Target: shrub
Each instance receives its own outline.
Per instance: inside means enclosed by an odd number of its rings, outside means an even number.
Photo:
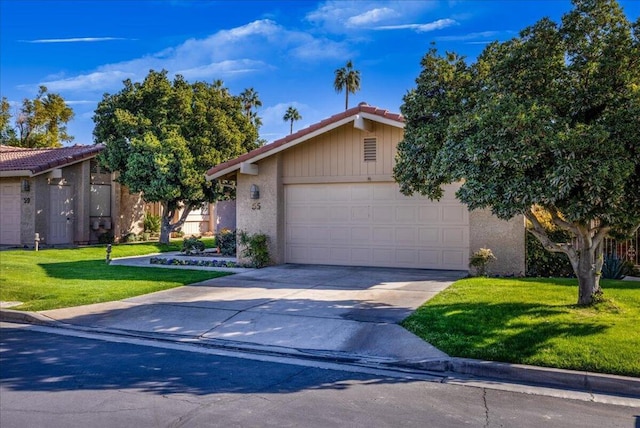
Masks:
[[[236,247],[237,241],[236,232],[225,228],[220,230],[215,236],[216,244],[220,250],[221,255],[230,256],[236,255]]]
[[[149,212],[146,212],[143,222],[144,231],[155,234],[159,233],[161,228],[161,220],[160,216],[154,215]]]
[[[615,279],[617,280],[625,278],[625,266],[623,261],[615,254],[609,254],[605,256],[604,261],[602,268],[602,277],[608,279]]]
[[[106,231],[98,236],[98,242],[101,244],[110,244],[114,243],[114,236],[113,232],[109,231]]]
[[[268,237],[264,234],[256,234],[250,235],[243,231],[238,234],[240,244],[244,247],[242,252],[242,256],[251,259],[251,267],[260,268],[268,265],[270,261],[270,257],[268,247]]]
[[[496,260],[496,258],[493,254],[491,250],[487,248],[481,248],[477,251],[470,257],[469,264],[470,267],[474,267],[478,276],[487,276],[487,270],[489,264]]]
[[[185,238],[183,241],[181,252],[187,255],[198,254],[202,253],[205,248],[205,244],[201,240],[196,237],[191,236],[193,237]]]
[[[138,239],[137,235],[135,233],[131,232],[126,234],[121,238],[121,241],[127,243],[136,242]]]

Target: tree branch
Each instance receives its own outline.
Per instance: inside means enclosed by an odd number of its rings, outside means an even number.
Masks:
[[[561,252],[567,254],[570,258],[576,254],[571,244],[565,243],[556,243],[550,239],[545,229],[531,210],[524,212],[524,216],[532,223],[533,228],[529,230],[542,244],[547,251],[556,252]]]

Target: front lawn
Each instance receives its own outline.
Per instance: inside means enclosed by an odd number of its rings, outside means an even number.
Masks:
[[[590,307],[577,307],[577,283],[575,279],[520,279],[468,278],[460,280],[425,304],[403,322],[403,326],[451,356],[634,376],[640,377],[640,282],[601,280],[606,301]]]
[[[182,270],[106,265],[105,260],[106,251],[105,246],[67,249],[49,249],[36,252],[32,250],[16,250],[0,252],[0,301],[19,301],[24,303],[12,309],[36,311],[118,300],[130,297],[167,289],[225,275],[229,273],[194,270]],[[181,247],[182,241],[176,241],[169,245],[153,243],[112,245],[112,258],[140,255],[169,251],[178,251]],[[212,239],[204,240],[207,246],[212,246]]]

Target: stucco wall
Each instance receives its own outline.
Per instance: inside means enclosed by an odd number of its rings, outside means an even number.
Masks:
[[[145,204],[140,193],[132,194],[126,186],[119,185],[120,191],[120,198],[118,220],[116,223],[115,228],[119,233],[115,235],[116,239],[120,239],[124,235],[131,232],[138,234],[144,230],[144,210]]]
[[[282,237],[284,232],[284,207],[283,188],[281,176],[281,167],[282,163],[280,155],[275,155],[258,162],[259,174],[255,175],[238,174],[236,191],[237,197],[236,207],[237,211],[237,230],[246,232],[250,234],[263,233],[269,237],[269,248],[272,264],[284,263],[284,239],[278,240],[278,237]],[[259,187],[260,199],[250,199],[250,187],[254,184]],[[248,260],[243,260],[238,253],[241,263]]]
[[[236,201],[234,200],[217,201],[214,206],[215,213],[214,228],[214,233],[218,233],[220,230],[225,229],[234,230],[237,228],[236,213]]]
[[[474,210],[469,213],[470,255],[481,248],[490,248],[498,260],[489,265],[489,275],[525,275],[525,229],[523,216],[517,216],[508,221],[503,221],[492,215],[490,211],[486,210]]]

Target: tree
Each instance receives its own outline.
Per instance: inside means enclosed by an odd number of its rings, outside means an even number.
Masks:
[[[404,139],[399,145],[394,174],[404,195],[416,192],[434,199],[442,197],[442,184],[464,180],[456,196],[471,209],[488,208],[499,218],[506,219],[522,214],[532,223],[531,233],[550,251],[566,253],[579,283],[578,304],[590,304],[600,292],[600,278],[603,261],[603,239],[608,235],[630,235],[640,226],[640,19],[631,26],[614,0],[574,0],[574,9],[563,16],[560,26],[547,18],[524,30],[512,41],[489,44],[473,65],[467,65],[463,58],[451,52],[441,57],[434,47],[424,57],[416,88],[407,93],[401,109],[406,121]],[[550,214],[553,224],[574,236],[572,242],[554,242],[542,226],[538,207]]]
[[[344,90],[345,90],[345,110],[348,110],[348,105],[349,93],[355,93],[360,90],[360,71],[354,69],[351,60],[347,61],[346,66],[335,70],[334,88],[338,94]]]
[[[259,98],[257,91],[254,90],[254,88],[247,88],[240,94],[240,98],[243,106],[244,111],[248,118],[252,118],[253,109],[262,106],[262,103]]]
[[[289,106],[286,111],[285,116],[284,114],[283,119],[285,122],[289,121],[290,123],[290,134],[292,134],[293,130],[293,125],[294,121],[298,121],[298,120],[302,119],[302,117],[299,113],[297,109],[291,106]]]
[[[2,144],[28,148],[49,147],[60,147],[63,142],[71,142],[74,138],[68,134],[66,125],[74,116],[73,110],[68,106],[60,95],[48,92],[46,86],[40,86],[37,96],[34,100],[24,99],[16,118],[14,128],[9,124],[11,117],[9,104],[6,98],[2,99],[1,119],[0,124]]]
[[[145,202],[160,202],[163,208],[160,241],[167,244],[171,232],[181,227],[191,211],[225,196],[219,183],[206,182],[204,173],[208,168],[247,152],[257,146],[257,130],[246,116],[240,98],[230,95],[220,80],[209,84],[202,82],[188,83],[180,75],[170,82],[165,71],[158,72],[151,70],[142,83],[133,83],[129,80],[124,81],[124,88],[116,94],[105,94],[98,105],[93,119],[95,123],[94,136],[96,143],[104,143],[106,147],[99,157],[103,164],[119,174],[118,181],[127,186],[131,192],[141,192]],[[173,218],[181,208],[180,218],[173,222]]]

